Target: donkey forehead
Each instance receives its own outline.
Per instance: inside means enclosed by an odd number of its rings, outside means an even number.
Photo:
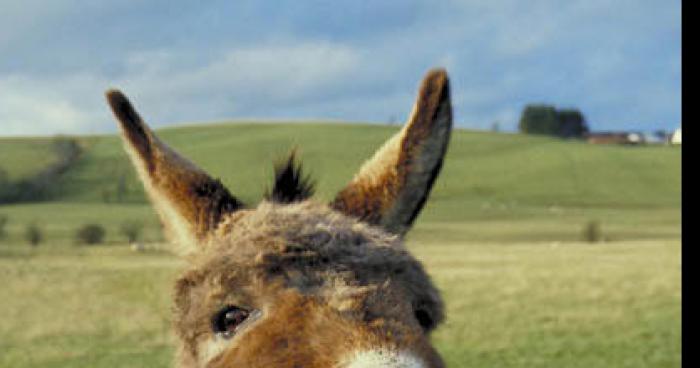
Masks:
[[[254,210],[241,211],[226,218],[210,240],[212,248],[233,247],[249,248],[254,252],[262,251],[285,252],[290,250],[331,251],[341,249],[348,251],[370,246],[382,248],[404,250],[400,238],[390,234],[379,228],[365,224],[331,209],[326,205],[309,200],[300,203],[282,204],[264,201]]]
[[[274,274],[282,270],[303,269],[312,272],[332,272],[336,274],[354,274],[369,276],[374,274],[392,272],[394,268],[421,267],[404,248],[400,239],[378,228],[364,224],[337,212],[322,204],[307,202],[283,205],[264,201],[256,209],[241,211],[224,220],[206,246],[200,247],[201,251],[194,263],[197,268],[210,271],[209,274],[223,273],[222,269],[245,269]]]
[[[192,263],[193,274],[198,274],[197,281],[188,284],[204,283],[223,289],[235,289],[243,294],[247,285],[261,293],[260,283],[282,282],[284,286],[302,289],[326,287],[339,291],[341,286],[360,287],[387,284],[410,293],[429,294],[433,289],[431,282],[419,263],[405,249],[400,239],[374,226],[370,226],[343,215],[323,205],[309,201],[301,203],[284,205],[265,202],[253,210],[241,211],[224,221],[216,233]],[[418,295],[417,299],[432,299],[433,295]]]

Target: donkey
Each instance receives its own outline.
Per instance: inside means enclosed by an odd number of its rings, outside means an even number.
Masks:
[[[275,183],[258,206],[247,206],[229,192],[223,184],[165,145],[145,123],[122,92],[115,90],[106,91],[107,100],[121,128],[124,145],[177,252],[187,260],[188,268],[175,282],[173,326],[179,341],[177,364],[183,368],[205,367],[210,368],[241,367],[323,368],[340,367],[432,368],[443,367],[443,361],[429,341],[429,335],[443,319],[443,301],[420,263],[409,254],[401,241],[424,205],[443,162],[452,128],[452,112],[447,72],[441,69],[431,70],[423,80],[409,122],[375,154],[329,204],[310,199],[314,187],[293,155],[275,170]]]

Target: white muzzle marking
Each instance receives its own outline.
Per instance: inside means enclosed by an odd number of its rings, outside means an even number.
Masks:
[[[341,366],[347,368],[426,368],[425,364],[422,360],[407,352],[384,350],[371,350],[359,352],[346,361],[347,363]]]

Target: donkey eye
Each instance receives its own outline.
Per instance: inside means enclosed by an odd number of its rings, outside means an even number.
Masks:
[[[249,317],[250,313],[248,310],[235,306],[226,306],[214,315],[212,319],[212,329],[215,333],[220,335],[225,338],[229,338],[233,336],[240,325]]]

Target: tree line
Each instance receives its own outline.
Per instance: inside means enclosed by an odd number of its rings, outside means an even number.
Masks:
[[[57,179],[63,174],[78,160],[82,153],[82,148],[75,138],[57,137],[52,141],[52,149],[56,158],[54,162],[44,168],[34,175],[28,177],[15,180],[11,179],[6,171],[0,168],[0,204],[43,201],[50,199],[55,190]]]

